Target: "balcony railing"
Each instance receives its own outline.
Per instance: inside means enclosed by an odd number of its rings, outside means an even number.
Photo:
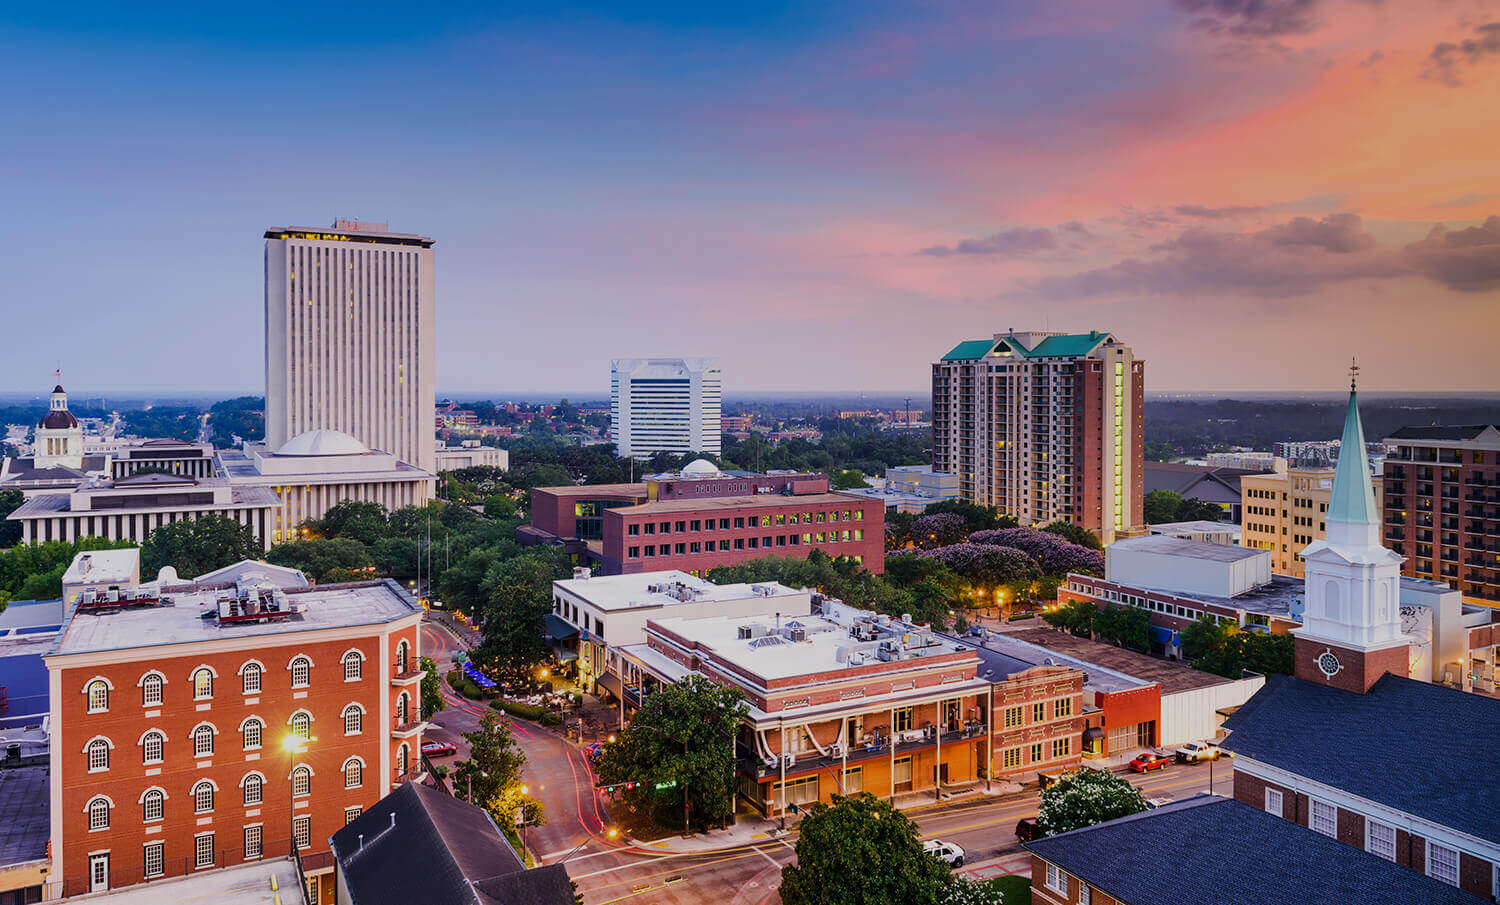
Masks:
[[[893,756],[888,736],[881,738],[868,735],[839,756],[821,755],[815,751],[788,756],[795,762],[787,764],[787,772],[799,773],[839,766],[844,763],[853,764],[878,758]],[[907,735],[906,740],[897,740],[894,756],[908,752],[937,747],[938,737],[929,730],[915,730]],[[987,730],[981,722],[965,728],[942,731],[941,742],[945,745],[983,736]],[[779,775],[781,771],[780,763],[757,761],[755,765],[758,779]]]

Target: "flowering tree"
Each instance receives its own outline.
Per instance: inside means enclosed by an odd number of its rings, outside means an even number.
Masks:
[[[1055,783],[1042,793],[1036,826],[1040,834],[1048,836],[1092,825],[1147,810],[1147,805],[1139,790],[1127,780],[1108,771],[1089,768],[1079,768],[1067,772]]]
[[[917,547],[923,549],[933,549],[962,541],[967,532],[967,527],[962,517],[953,513],[939,513],[932,515],[924,515],[916,519],[912,526],[911,537]]]
[[[969,543],[959,543],[925,551],[917,555],[938,560],[969,584],[987,588],[1032,581],[1040,577],[1041,571],[1035,559],[1019,549],[998,546]]]
[[[1021,550],[1036,560],[1043,575],[1057,575],[1072,572],[1103,575],[1104,569],[1104,557],[1102,553],[1070,542],[1053,533],[1029,528],[1010,528],[975,532],[968,538],[971,544],[999,546]]]

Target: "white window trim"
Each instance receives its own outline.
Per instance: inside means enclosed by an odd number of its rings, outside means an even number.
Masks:
[[[214,856],[210,858],[209,862],[205,864],[200,864],[198,858],[198,841],[203,838],[208,838],[213,841],[215,834],[212,832],[201,833],[195,834],[193,838],[193,870],[209,869],[215,866],[217,862],[216,854],[216,850],[212,841],[210,843],[210,849]]]
[[[143,877],[147,879],[153,879],[161,877],[165,875],[165,849],[164,840],[157,839],[143,843]],[[154,846],[161,850],[161,870],[157,873],[148,873],[145,868],[149,863],[149,859],[146,852]]]
[[[211,700],[213,696],[211,687],[210,694],[205,696],[198,694],[195,680],[198,673],[205,670],[209,673],[212,679],[211,686],[216,687],[218,682],[218,676],[216,670],[211,666],[207,664],[201,664],[189,671],[189,686],[193,692],[193,700],[198,701]]]
[[[1265,796],[1264,811],[1278,817],[1283,817],[1285,813],[1284,808],[1284,794],[1281,790],[1268,787],[1264,789]],[[1276,800],[1276,806],[1274,810],[1272,808],[1272,797],[1274,796]]]
[[[259,668],[264,675],[265,671],[265,666],[261,661],[252,658],[243,662],[237,670],[236,675],[242,675],[247,667],[253,665]]]
[[[287,664],[286,669],[288,673],[294,675],[294,665],[299,659],[306,661],[308,669],[308,681],[304,684],[297,684],[294,680],[291,687],[297,689],[310,687],[311,683],[311,671],[314,665],[312,658],[304,654],[299,653],[290,658]]]
[[[87,815],[92,804],[96,801],[101,800],[105,801],[109,808],[113,810],[115,805],[111,797],[102,793],[97,793],[89,798],[83,807],[82,812]]]
[[[143,687],[147,678],[151,676],[156,676],[160,681],[163,687],[168,683],[167,677],[162,671],[152,669],[143,673],[137,683],[138,688]]]
[[[96,675],[83,683],[82,691],[86,698],[87,713],[104,713],[109,711],[110,700],[114,692],[114,687],[108,678],[100,675]],[[106,689],[105,700],[105,706],[101,708],[96,708],[87,703],[90,696],[90,689],[98,682],[103,682]]]
[[[95,794],[85,804],[83,811],[88,822],[88,832],[104,832],[111,829],[112,819],[112,813],[114,809],[114,804],[108,796],[101,794]],[[99,827],[92,826],[92,815],[93,807],[97,802],[102,802],[106,805],[104,826]]]
[[[358,736],[363,734],[365,722],[369,712],[357,702],[349,702],[340,712],[340,717],[341,727],[347,727],[345,722],[348,712],[352,709],[358,710],[360,714],[360,730],[351,733],[345,728],[344,735],[346,737]]]
[[[346,674],[343,681],[350,683],[356,683],[364,680],[364,669],[368,658],[359,649],[351,648],[342,654],[339,661],[342,670],[346,668],[346,664],[351,654],[358,658],[360,663],[360,676],[356,678],[349,678]]]
[[[153,733],[161,735],[164,743],[170,739],[165,731],[156,727],[152,727],[143,731],[138,741],[138,746],[143,746],[146,736]]]
[[[142,806],[143,820],[144,823],[153,823],[163,822],[165,815],[165,804],[169,797],[168,793],[162,788],[158,786],[151,786],[142,791],[138,799],[138,806]],[[153,792],[159,793],[162,800],[162,816],[157,818],[144,818],[144,803],[148,795]]]
[[[1370,818],[1365,818],[1365,851],[1390,862],[1396,862],[1396,827]],[[1383,854],[1374,852],[1371,843],[1373,836],[1372,828],[1378,826],[1390,831],[1391,854],[1388,858]]]
[[[102,741],[106,744],[108,751],[112,752],[115,747],[114,743],[107,737],[100,735],[96,735],[88,740],[82,748],[82,753],[88,758],[95,742]],[[87,773],[97,773],[106,772],[111,768],[108,766],[100,768],[89,767]],[[107,755],[106,760],[112,760],[112,756]]]
[[[362,757],[355,756],[346,759],[340,770],[341,775],[344,779],[346,789],[357,788],[362,788],[364,776],[367,770],[367,766]],[[348,768],[351,763],[357,763],[360,768],[360,784],[357,786],[349,786],[347,783],[347,772]]]
[[[255,714],[251,714],[242,720],[237,729],[241,736],[243,750],[259,750],[264,747],[264,737],[268,724],[264,719]],[[261,744],[251,747],[247,747],[243,746],[243,738],[246,726],[253,721],[259,724],[261,732]]]
[[[295,764],[289,773],[289,780],[293,790],[292,795],[295,799],[310,796],[311,790],[312,780],[315,774],[311,766],[304,764]],[[296,779],[299,772],[306,772],[308,779],[308,790],[299,794],[296,790]]]
[[[1309,796],[1308,828],[1321,835],[1336,839],[1338,832],[1338,805]],[[1332,810],[1332,823],[1331,832],[1325,833],[1317,828],[1317,815],[1319,806],[1325,807]]]
[[[190,788],[190,794],[193,800],[193,814],[200,814],[213,813],[217,808],[219,795],[217,784],[211,779],[204,778],[194,782]],[[197,805],[198,790],[206,784],[209,786],[212,792],[212,806],[207,810],[200,810]]]
[[[1047,866],[1044,887],[1063,896],[1069,895],[1069,874],[1050,862],[1044,862]]]
[[[293,725],[295,719],[299,714],[307,716],[308,720],[309,731],[310,733],[315,720],[310,711],[299,708],[288,717],[286,723],[289,727]]]
[[[1461,884],[1461,851],[1450,846],[1427,839],[1424,846],[1426,868],[1424,872],[1426,876],[1447,884],[1447,880],[1437,877],[1433,872],[1433,849],[1439,847],[1454,854],[1454,880],[1450,885],[1457,887]]]

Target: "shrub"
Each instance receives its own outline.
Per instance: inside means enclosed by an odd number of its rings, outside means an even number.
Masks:
[[[549,711],[542,714],[539,721],[542,726],[558,726],[563,723],[563,719],[562,715],[556,712]]]

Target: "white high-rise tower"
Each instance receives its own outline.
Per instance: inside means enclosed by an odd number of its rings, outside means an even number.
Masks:
[[[611,429],[618,455],[644,457],[659,452],[681,453],[698,452],[718,455],[721,449],[721,374],[715,358],[686,358],[682,359],[616,359],[612,361],[611,390]]]
[[[327,230],[302,227],[273,228],[265,233],[266,373],[266,446],[273,451],[292,437],[311,430],[328,429],[346,432],[367,445],[431,472],[435,468],[434,273],[433,240],[423,236],[388,232],[387,224],[340,220]]]

